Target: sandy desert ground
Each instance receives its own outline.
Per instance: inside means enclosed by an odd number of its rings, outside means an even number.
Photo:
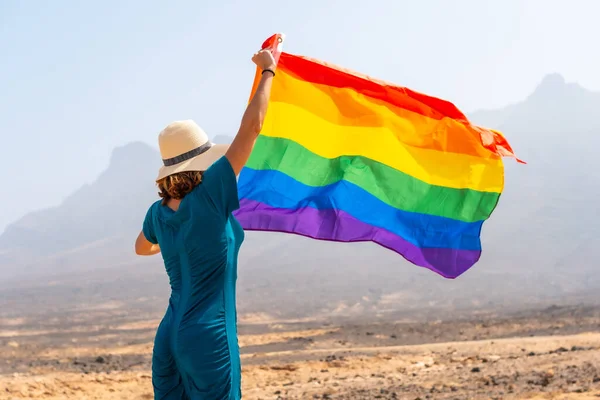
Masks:
[[[245,316],[240,319],[240,342],[243,360],[243,390],[245,399],[594,399],[600,398],[600,307],[554,307],[503,317],[492,315],[472,315],[453,320],[424,322],[409,319],[376,323],[357,320],[328,323],[321,321],[287,321],[265,320],[264,316]],[[118,304],[109,303],[96,308],[64,313],[56,312],[30,318],[13,316],[0,319],[0,399],[128,399],[133,400],[152,399],[150,360],[154,331],[158,322],[154,313],[127,312]]]

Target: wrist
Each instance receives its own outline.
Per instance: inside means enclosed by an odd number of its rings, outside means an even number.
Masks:
[[[269,69],[275,71],[277,67],[278,66],[274,63],[272,64],[267,65],[262,69],[265,70]]]
[[[275,69],[273,68],[266,68],[262,70],[261,74],[264,76],[265,74],[274,77],[275,75]]]

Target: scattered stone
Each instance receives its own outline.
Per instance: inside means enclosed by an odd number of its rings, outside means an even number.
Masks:
[[[481,372],[481,369],[479,367],[475,367],[471,369],[472,374],[473,373],[477,373]]]
[[[551,370],[547,371],[542,375],[540,380],[539,385],[545,387],[549,385],[551,380],[554,376],[554,372]]]
[[[563,347],[561,347],[555,350],[551,351],[550,350],[550,354],[557,353],[561,353],[568,352],[569,350]]]
[[[578,346],[572,346],[571,349],[572,352],[579,351],[585,351],[590,350],[593,348]]]
[[[296,341],[308,343],[313,343],[314,341],[314,339],[312,338],[298,337],[294,337],[290,340],[295,341]]]
[[[295,366],[290,364],[286,364],[286,365],[279,366],[275,365],[276,366],[271,366],[270,370],[283,371],[287,371],[292,372],[297,370],[298,368]]]
[[[585,387],[575,387],[571,389],[570,392],[575,393],[584,393],[589,391],[589,389]]]

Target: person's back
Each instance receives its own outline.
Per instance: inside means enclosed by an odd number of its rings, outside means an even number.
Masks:
[[[237,276],[237,255],[244,236],[243,230],[230,213],[238,207],[235,175],[227,159],[223,157],[205,172],[201,183],[182,199],[176,212],[161,201],[154,203],[149,210],[143,228],[144,234],[150,242],[159,243],[172,291],[167,313],[157,332],[153,357],[153,364],[161,366],[160,375],[171,376],[174,370],[172,363],[176,362],[184,372],[179,372],[187,392],[200,394],[205,398],[218,399],[227,397],[231,387],[239,388],[239,352],[237,340],[235,302],[235,287]],[[154,384],[159,390],[170,392],[173,381],[154,379]]]
[[[236,177],[247,161],[263,122],[270,92],[271,79],[275,74],[275,62],[270,50],[255,53],[253,60],[263,71],[263,76],[243,117],[239,131],[231,146],[212,144],[202,129],[191,120],[173,122],[159,134],[159,143],[163,164],[156,180],[162,199],[150,206],[135,245],[136,254],[153,255],[161,252],[172,290],[168,307],[156,333],[152,361],[152,380],[155,399],[170,400],[241,399],[241,372],[236,323],[236,289],[238,253],[244,237],[243,230],[232,214],[239,206]]]

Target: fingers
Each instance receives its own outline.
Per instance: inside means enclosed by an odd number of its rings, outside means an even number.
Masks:
[[[254,59],[260,56],[260,54],[266,51],[265,49],[262,49],[258,51],[253,54],[252,58]]]
[[[268,68],[272,69],[276,67],[277,62],[275,60],[275,55],[273,54],[275,49],[262,49],[253,54],[252,60],[256,65],[262,69]]]

